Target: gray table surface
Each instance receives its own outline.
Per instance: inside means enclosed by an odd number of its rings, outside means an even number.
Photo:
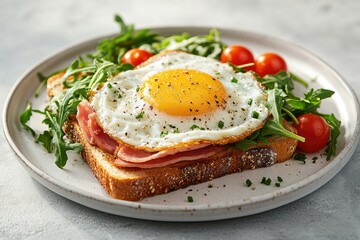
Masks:
[[[195,1],[139,0],[132,1],[114,0],[91,1],[81,0],[74,1],[70,0],[53,1],[37,0],[0,0],[0,107],[1,113],[7,95],[14,82],[28,69],[34,64],[45,57],[70,45],[95,36],[117,32],[117,27],[112,20],[115,13],[121,14],[128,23],[135,23],[137,27],[167,25],[189,25],[223,27],[242,29],[273,35],[300,45],[322,58],[339,72],[354,89],[359,98],[360,92],[359,68],[360,60],[360,0],[329,1],[323,0],[290,1],[282,0],[255,0],[239,1],[233,0],[211,1],[199,0]],[[0,130],[0,238],[7,239],[188,239],[360,239],[360,146],[346,166],[328,183],[313,193],[297,201],[274,210],[247,217],[212,222],[190,223],[171,223],[146,221],[116,216],[93,210],[72,202],[54,193],[33,180],[17,160]]]

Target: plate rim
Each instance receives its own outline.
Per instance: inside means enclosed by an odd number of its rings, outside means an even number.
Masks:
[[[58,190],[70,191],[65,187],[72,186],[58,180],[47,173],[44,172],[23,155],[21,151],[17,146],[9,131],[8,123],[7,119],[9,108],[17,88],[21,85],[26,77],[39,68],[47,61],[59,58],[59,55],[65,55],[79,48],[93,44],[106,37],[114,36],[116,34],[106,34],[75,43],[61,49],[39,61],[22,74],[12,87],[7,97],[4,105],[2,117],[4,136],[21,164],[30,174],[35,179],[47,188],[68,199],[89,207],[94,208],[73,199],[78,197],[100,202],[110,205],[119,205],[126,208],[165,212],[170,211],[189,211],[189,207],[183,206],[154,205],[149,203],[135,202],[113,199],[107,196],[102,196],[98,197],[84,190],[76,188],[75,191],[70,189],[73,194],[78,195],[72,198],[59,193]],[[357,124],[350,138],[346,140],[344,148],[340,151],[336,157],[336,162],[333,160],[319,171],[317,174],[312,174],[301,181],[270,193],[261,195],[256,198],[264,198],[254,201],[243,203],[241,206],[260,203],[269,199],[269,194],[271,199],[274,192],[281,191],[283,195],[287,195],[292,192],[305,186],[314,183],[317,179],[330,174],[329,181],[348,162],[356,148],[359,141],[360,129],[359,124]],[[360,115],[359,106],[359,101],[354,91],[343,77],[334,69],[328,64],[316,55],[296,44],[279,38],[250,31],[220,27],[215,28],[221,32],[233,32],[237,35],[244,34],[257,37],[267,38],[279,41],[309,56],[324,66],[337,78],[341,81],[341,83],[351,95],[351,97],[354,102],[357,113],[357,117],[356,122],[359,123]],[[178,32],[182,29],[188,29],[188,31],[205,32],[214,27],[190,26],[154,26],[149,29],[158,32],[170,31],[171,32]],[[205,211],[211,209],[207,204],[195,205],[196,211]],[[164,217],[148,218],[152,220],[181,221],[167,218],[165,213]],[[338,170],[331,174],[329,172],[339,161],[342,165]],[[228,202],[223,202],[221,207],[217,207],[216,209],[235,207],[234,205],[230,206]],[[325,182],[311,191],[300,197],[300,198],[309,194],[325,184]],[[48,184],[60,189],[55,190],[46,185]],[[221,217],[209,220],[229,218],[227,217]],[[185,221],[191,221],[195,219],[191,217]],[[280,205],[280,206],[294,201],[292,200]],[[296,189],[290,189],[296,184]],[[109,212],[118,215],[122,215],[117,213]],[[253,214],[240,215],[237,217]],[[106,212],[106,211],[95,208],[95,209]],[[273,207],[268,209],[269,210],[277,207]],[[143,220],[147,217],[141,217]],[[127,217],[135,217],[129,215]]]

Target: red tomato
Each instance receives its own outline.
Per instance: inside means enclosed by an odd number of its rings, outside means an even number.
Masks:
[[[273,53],[264,53],[259,56],[255,61],[255,72],[259,74],[261,78],[268,74],[273,75],[278,73],[281,71],[287,71],[287,66],[285,61],[282,57],[277,54]]]
[[[298,125],[294,124],[294,126],[297,130],[297,134],[305,138],[305,142],[298,142],[297,148],[301,151],[307,153],[313,153],[318,151],[325,147],[329,140],[330,136],[330,128],[324,119],[320,116],[315,114],[308,113],[302,115],[297,118],[299,123]]]
[[[242,46],[238,45],[233,45],[226,48],[225,48],[220,57],[220,61],[224,63],[228,63],[229,62],[235,65],[242,65],[250,63],[254,63],[254,59],[253,55],[250,50]],[[252,70],[254,71],[255,70],[254,66],[251,66],[242,68],[246,71]]]
[[[152,56],[152,53],[148,52],[148,51],[136,48],[135,48],[126,52],[122,58],[121,62],[124,63],[129,63],[133,65],[133,66],[137,66],[148,59]]]

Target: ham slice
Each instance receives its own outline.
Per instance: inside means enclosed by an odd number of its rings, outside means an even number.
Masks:
[[[79,125],[88,141],[92,145],[97,146],[107,152],[115,155],[115,160],[114,164],[119,167],[127,167],[150,168],[165,166],[171,164],[182,161],[187,161],[205,158],[212,156],[224,150],[225,146],[214,146],[207,144],[201,144],[190,146],[174,148],[175,149],[168,149],[156,152],[149,152],[128,147],[120,144],[105,133],[97,121],[96,114],[90,105],[88,101],[85,100],[78,104],[76,118],[77,118]]]
[[[173,149],[168,149],[156,152],[146,152],[148,151],[134,149],[126,146],[119,145],[119,146],[116,151],[116,157],[120,158],[121,159],[126,159],[127,162],[140,163],[146,162],[157,159],[172,155],[176,155],[179,153],[185,152],[189,152],[209,146],[209,144],[201,144],[197,145],[184,147],[180,147]]]
[[[114,140],[107,134],[106,134],[98,123],[96,117],[96,115],[97,114],[93,113],[89,115],[88,127],[89,127],[92,140],[96,145],[105,151],[110,153],[114,153],[119,144]]]
[[[114,153],[119,144],[107,134],[103,130],[97,121],[95,112],[93,110],[90,105],[87,101],[82,101],[77,108],[77,113],[76,117],[81,128],[85,136],[90,144],[97,146],[103,150],[109,153]]]
[[[90,144],[93,145],[95,144],[92,140],[91,134],[87,125],[89,120],[89,115],[92,113],[94,113],[93,109],[90,107],[87,101],[83,101],[79,103],[77,107],[77,113],[76,117],[79,125],[83,132],[85,137]]]
[[[218,145],[220,146],[209,146],[193,150],[186,151],[177,153],[173,155],[168,155],[163,157],[155,158],[146,162],[138,163],[125,161],[120,158],[116,158],[115,162],[114,162],[116,166],[121,167],[129,167],[148,168],[152,168],[165,166],[176,163],[182,161],[187,161],[203,159],[214,155],[226,149],[226,147]]]

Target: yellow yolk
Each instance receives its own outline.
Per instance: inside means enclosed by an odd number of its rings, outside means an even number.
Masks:
[[[170,69],[153,75],[143,83],[140,89],[140,95],[143,100],[160,111],[171,115],[180,116],[187,116],[203,114],[210,112],[220,107],[225,107],[227,98],[227,93],[224,87],[220,81],[206,73],[194,70],[178,69]]]

